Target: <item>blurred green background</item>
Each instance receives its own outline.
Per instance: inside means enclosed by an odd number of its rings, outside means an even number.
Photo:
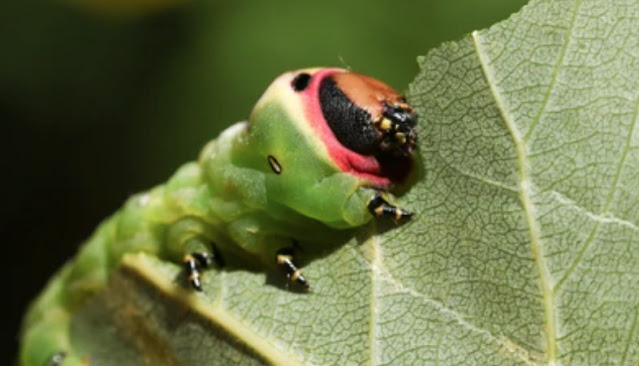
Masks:
[[[0,4],[0,166],[4,196],[0,229],[5,255],[2,267],[4,281],[8,286],[8,323],[2,327],[7,361],[14,357],[21,314],[30,299],[40,290],[49,276],[71,256],[100,220],[118,208],[127,196],[163,181],[182,163],[195,158],[203,144],[233,122],[245,119],[254,103],[271,80],[285,70],[311,66],[343,66],[376,77],[403,91],[417,72],[416,57],[444,41],[457,39],[472,30],[486,27],[520,9],[525,0],[357,1],[288,2],[284,1],[190,1],[162,9],[121,16],[106,15],[95,9],[57,1],[23,0]]]

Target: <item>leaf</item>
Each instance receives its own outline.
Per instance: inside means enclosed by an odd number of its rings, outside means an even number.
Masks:
[[[401,200],[404,206],[418,213],[408,225],[382,232],[372,226],[337,250],[309,263],[304,269],[315,291],[301,295],[267,284],[267,274],[237,270],[207,271],[205,294],[194,294],[179,287],[180,267],[141,255],[127,256],[106,291],[75,317],[72,329],[73,347],[91,353],[100,365],[178,364],[379,365],[389,364],[478,365],[636,365],[639,361],[639,130],[639,4],[633,1],[533,1],[506,21],[435,49],[420,60],[421,71],[409,89],[409,99],[421,113],[420,148],[424,166],[422,178]]]

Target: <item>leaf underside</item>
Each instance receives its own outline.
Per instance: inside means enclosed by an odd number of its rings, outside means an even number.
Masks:
[[[205,294],[194,294],[179,287],[179,266],[141,255],[127,256],[106,290],[74,318],[72,329],[73,347],[79,352],[89,352],[100,365],[229,365],[275,364],[284,365],[606,365],[637,365],[639,361],[639,137],[639,5],[634,1],[533,1],[506,21],[435,49],[419,60],[421,69],[407,96],[420,114],[420,149],[424,174],[400,203],[417,214],[408,225],[382,232],[371,226],[341,248],[311,262],[304,269],[314,289],[310,294],[298,294],[267,283],[269,274],[235,270],[211,270],[204,275]]]

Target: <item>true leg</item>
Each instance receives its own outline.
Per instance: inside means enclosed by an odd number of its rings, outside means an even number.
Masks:
[[[279,251],[276,255],[276,262],[278,266],[283,270],[286,275],[288,280],[292,283],[296,284],[306,290],[309,288],[309,284],[297,266],[295,265],[294,260],[293,251],[289,249],[285,249]]]
[[[171,224],[167,231],[166,240],[165,244],[170,257],[177,261],[181,259],[189,282],[194,289],[202,292],[201,271],[211,266],[214,262],[221,266],[223,262],[214,244],[209,226],[198,218],[191,217],[187,217]]]
[[[213,260],[212,256],[205,252],[193,252],[184,256],[183,261],[185,268],[189,281],[194,288],[198,291],[202,291],[201,283],[200,278],[200,270],[207,268],[212,264]]]
[[[389,217],[397,221],[404,219],[410,218],[413,214],[396,206],[389,203],[383,198],[378,191],[375,196],[371,200],[368,205],[368,209],[374,216],[379,217],[384,216]]]

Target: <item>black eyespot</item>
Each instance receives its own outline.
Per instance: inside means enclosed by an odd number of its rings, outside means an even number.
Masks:
[[[270,166],[273,171],[274,172],[279,175],[282,171],[282,168],[280,164],[274,156],[270,155],[268,157],[268,161]]]
[[[299,92],[305,90],[308,85],[310,81],[311,77],[311,75],[307,73],[300,73],[295,77],[291,83],[291,85],[296,92]]]

